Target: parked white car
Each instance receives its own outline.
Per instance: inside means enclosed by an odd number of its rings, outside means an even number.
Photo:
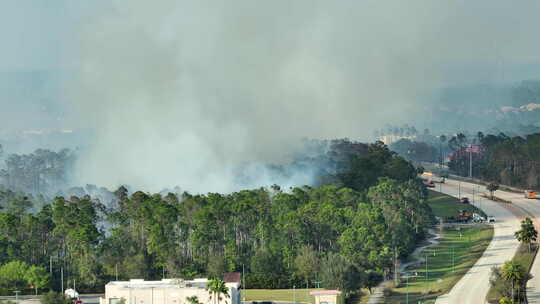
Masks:
[[[479,214],[475,213],[473,213],[473,222],[480,223],[485,222],[486,220],[486,218],[485,218]]]
[[[487,221],[489,222],[487,223],[491,223],[495,222],[495,217],[493,216],[488,216]]]

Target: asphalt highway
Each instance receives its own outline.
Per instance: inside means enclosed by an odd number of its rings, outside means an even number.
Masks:
[[[472,204],[483,210],[489,216],[494,216],[497,222],[493,223],[494,231],[493,240],[478,261],[469,270],[455,286],[448,293],[437,298],[436,304],[471,304],[488,303],[485,301],[489,288],[489,283],[490,269],[494,266],[501,266],[505,261],[509,260],[513,257],[519,246],[519,242],[514,238],[514,232],[518,230],[520,225],[519,219],[511,212],[499,203],[487,199],[480,196],[478,192],[486,192],[485,188],[469,183],[446,180],[445,184],[438,184],[434,190],[456,197],[465,196],[469,198]]]

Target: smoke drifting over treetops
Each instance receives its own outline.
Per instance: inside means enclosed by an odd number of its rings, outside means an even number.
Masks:
[[[249,186],[267,185],[271,183],[309,183],[309,172],[287,181],[274,180],[266,175],[261,162],[280,162],[300,148],[301,138],[368,138],[374,129],[388,122],[410,121],[426,104],[422,101],[433,89],[449,84],[481,80],[498,81],[501,56],[509,66],[538,62],[538,41],[534,32],[540,23],[536,17],[540,4],[533,1],[361,1],[171,1],[159,1],[120,1],[104,5],[94,19],[82,27],[80,44],[75,56],[80,64],[78,75],[68,84],[70,97],[81,113],[81,125],[97,129],[95,141],[80,156],[77,168],[79,182],[111,186],[126,184],[152,189],[178,185],[190,191],[230,191],[240,187],[233,175],[236,168],[246,163],[258,165],[248,167],[255,172]]]

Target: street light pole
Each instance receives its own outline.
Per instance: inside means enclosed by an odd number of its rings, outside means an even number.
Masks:
[[[454,248],[452,245],[452,271],[454,274],[455,270],[455,257],[454,252]]]
[[[296,303],[295,289],[295,285],[293,285],[293,302]]]
[[[427,287],[426,295],[429,291],[429,285],[428,281],[429,277],[428,272],[428,255],[426,251],[425,256],[426,272],[425,276],[426,282],[426,289]]]
[[[406,278],[406,304],[410,303],[409,302],[409,285],[408,283],[409,279],[409,275],[407,275]]]
[[[19,304],[18,295],[20,292],[19,290],[15,291],[14,291],[16,299],[16,304]]]

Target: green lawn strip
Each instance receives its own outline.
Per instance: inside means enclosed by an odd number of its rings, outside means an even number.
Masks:
[[[464,204],[460,202],[457,198],[438,192],[430,190],[428,193],[428,198],[427,203],[431,208],[434,215],[444,218],[454,217],[458,215],[458,210],[465,210],[470,213],[477,213],[483,216],[486,216],[481,210],[470,204]],[[468,199],[472,201],[472,196]]]
[[[534,244],[530,253],[528,250],[528,246],[521,243],[515,255],[512,260],[518,263],[530,272],[530,270],[534,261],[536,254],[538,250],[538,246]],[[490,288],[488,294],[487,299],[489,303],[497,303],[502,296],[498,293],[496,289]]]
[[[458,230],[448,229],[443,232],[443,237],[440,241],[439,245],[427,249],[424,253],[428,253],[428,276],[426,281],[426,270],[424,262],[411,267],[407,271],[413,275],[409,278],[408,287],[405,278],[402,278],[400,286],[391,290],[391,295],[385,298],[385,303],[406,303],[407,291],[409,295],[409,303],[416,303],[420,301],[434,301],[436,297],[448,292],[470,268],[475,264],[489,244],[493,235],[493,227],[485,225],[479,225],[460,229]],[[454,268],[452,265],[452,248],[454,248]]]
[[[317,290],[315,289],[253,289],[242,290],[242,301],[245,296],[245,301],[261,301],[284,302],[294,302],[295,299],[299,303],[314,303],[314,297],[308,294],[310,291]]]
[[[470,213],[477,213],[486,216],[483,212],[471,204],[462,204],[457,198],[432,190],[428,190],[428,198],[427,202],[431,209],[434,215],[444,218],[455,217],[458,213],[459,210],[465,210]],[[487,231],[482,233],[489,235],[489,239],[481,244],[483,246],[480,253],[468,267],[468,268],[473,265],[487,247],[492,237],[493,229],[490,227],[481,226]],[[367,303],[369,297],[369,293],[365,293],[364,292],[359,304]],[[459,274],[459,278],[454,281],[448,290],[451,288],[466,271],[466,269],[463,273]],[[475,247],[471,249],[467,247],[467,249],[476,250]],[[422,244],[418,244],[420,247]]]

